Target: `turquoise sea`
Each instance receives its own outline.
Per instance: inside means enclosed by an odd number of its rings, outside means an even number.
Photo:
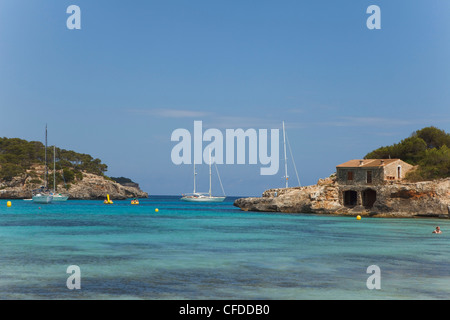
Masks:
[[[100,201],[70,201],[58,204],[40,205],[20,200],[12,201],[12,208],[7,208],[5,200],[0,201],[0,299],[272,299],[277,300],[326,299],[450,299],[450,221],[431,219],[396,219],[364,218],[360,221],[350,217],[302,214],[280,214],[243,212],[233,206],[234,197],[219,204],[198,204],[181,202],[178,197],[155,196],[141,201],[140,206],[132,206],[129,201],[115,201],[113,205],[105,205]],[[78,265],[81,271],[81,290],[69,290],[66,285],[67,269],[71,265]],[[369,290],[365,284],[368,278],[367,267],[377,264],[381,271],[381,290]],[[440,236],[431,233],[438,224],[444,232]]]

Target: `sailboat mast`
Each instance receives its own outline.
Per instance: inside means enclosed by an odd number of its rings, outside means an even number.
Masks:
[[[212,191],[211,188],[212,180],[211,175],[212,177],[211,162],[211,149],[209,149],[209,197],[213,196],[212,195]]]
[[[194,171],[194,188],[193,192],[195,195],[196,191],[196,175],[195,162],[195,158],[193,163]]]
[[[285,124],[283,120],[283,133],[284,147],[284,151],[285,169],[285,178],[286,188],[288,188],[288,180],[287,165],[287,161],[286,144],[286,139],[285,128]]]
[[[55,162],[56,164],[55,160],[56,156],[56,148],[54,145],[53,155],[54,157],[53,162],[54,166],[53,173],[53,183],[54,185],[53,192],[56,193],[56,167]]]
[[[48,174],[47,157],[47,125],[46,123],[45,138],[45,188],[48,189]]]

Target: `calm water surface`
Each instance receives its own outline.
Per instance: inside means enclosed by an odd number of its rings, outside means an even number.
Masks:
[[[450,221],[426,219],[376,219],[364,218],[359,222],[356,218],[301,214],[276,214],[243,212],[232,206],[234,199],[229,198],[222,204],[197,204],[181,202],[177,197],[160,197],[141,200],[140,206],[132,206],[129,201],[117,201],[112,205],[105,205],[100,201],[70,201],[58,204],[40,205],[20,200],[12,202],[12,208],[7,208],[6,201],[0,201],[0,299],[296,299],[450,299]],[[372,264],[381,268],[381,290],[370,290],[366,288],[367,268]],[[81,270],[81,290],[68,290],[66,268],[71,265],[78,265]],[[431,233],[438,224],[444,233],[436,236]]]

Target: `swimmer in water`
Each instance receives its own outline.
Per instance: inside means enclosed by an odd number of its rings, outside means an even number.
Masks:
[[[440,234],[442,233],[439,226],[435,227],[437,228],[431,233]]]

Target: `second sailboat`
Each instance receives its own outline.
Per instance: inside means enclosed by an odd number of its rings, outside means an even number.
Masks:
[[[226,196],[221,197],[223,196],[217,197],[219,196],[212,196],[212,168],[211,153],[211,149],[209,152],[209,192],[207,193],[200,193],[196,192],[196,178],[195,161],[194,164],[194,190],[192,194],[183,195],[181,199],[182,201],[195,202],[222,202],[225,200]],[[220,183],[221,183],[219,175],[218,175]],[[222,188],[223,191],[223,187],[222,184],[221,184]]]

